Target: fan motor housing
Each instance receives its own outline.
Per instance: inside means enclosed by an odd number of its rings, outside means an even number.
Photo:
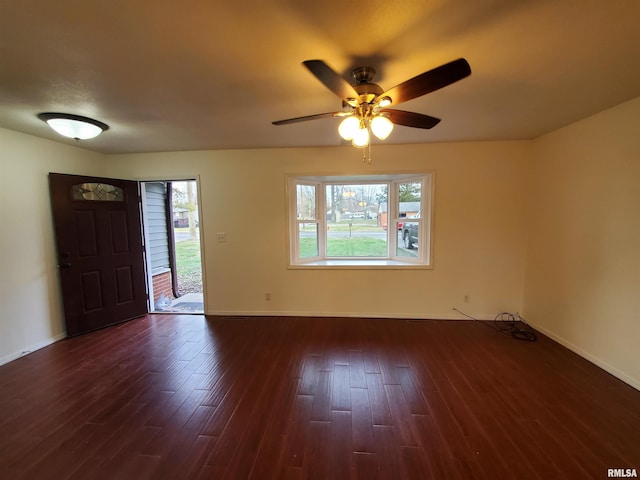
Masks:
[[[383,93],[383,89],[378,85],[372,82],[376,72],[375,68],[369,67],[359,67],[352,70],[352,75],[354,78],[356,83],[353,87],[359,95],[358,103],[360,104],[364,102],[370,103],[375,97]]]
[[[367,83],[363,84],[359,84],[354,86],[354,88],[359,95],[370,95],[370,94],[375,96],[380,94],[384,91],[379,85],[372,83]]]

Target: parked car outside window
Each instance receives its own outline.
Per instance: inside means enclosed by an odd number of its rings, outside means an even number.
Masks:
[[[414,248],[418,244],[419,228],[419,223],[417,222],[405,221],[401,228],[403,232],[402,238],[404,243],[405,248],[410,249]],[[411,219],[416,219],[420,218],[421,212],[418,212],[416,215],[406,218]]]

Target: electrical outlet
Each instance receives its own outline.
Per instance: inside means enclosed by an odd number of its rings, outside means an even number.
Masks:
[[[265,293],[265,301],[271,301],[271,294],[272,293],[269,292]]]
[[[469,295],[465,295],[464,298],[464,303],[470,303],[470,297]]]
[[[225,243],[227,240],[227,236],[226,232],[217,232],[216,235],[216,242],[221,243]]]

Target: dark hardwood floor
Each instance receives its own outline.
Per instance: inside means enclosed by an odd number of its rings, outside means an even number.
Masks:
[[[183,315],[152,315],[125,324],[60,342],[0,367],[0,479],[228,479],[605,479],[609,468],[635,468],[640,471],[640,393],[542,335],[537,342],[518,341],[471,321],[418,321],[340,318],[224,318]]]

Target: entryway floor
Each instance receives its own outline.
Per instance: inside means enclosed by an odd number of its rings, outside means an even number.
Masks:
[[[160,310],[160,312],[183,313],[189,313],[200,314],[204,313],[203,293],[188,293],[172,301],[170,305]]]

